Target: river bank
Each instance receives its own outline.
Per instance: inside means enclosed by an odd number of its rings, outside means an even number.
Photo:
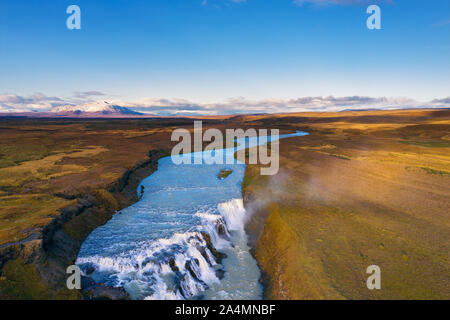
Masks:
[[[450,291],[448,260],[449,229],[448,210],[450,196],[448,186],[449,145],[448,140],[449,124],[448,111],[418,111],[381,112],[361,118],[357,112],[346,116],[342,113],[327,119],[308,119],[310,135],[300,139],[286,139],[280,145],[280,172],[271,178],[260,176],[258,166],[247,165],[243,187],[245,206],[252,216],[246,228],[250,238],[251,251],[261,270],[265,299],[447,299]],[[382,290],[368,290],[366,286],[367,275],[366,270],[369,265],[378,265],[382,272]],[[269,119],[256,118],[255,121],[271,123]],[[295,126],[294,117],[288,121]]]
[[[265,299],[409,299],[448,298],[448,242],[448,164],[449,110],[403,110],[399,111],[384,111],[245,116],[236,117],[220,126],[234,128],[279,128],[285,132],[304,130],[312,134],[301,139],[286,139],[280,145],[280,172],[275,177],[261,177],[258,166],[247,165],[240,194],[251,217],[246,226],[252,253],[261,268]],[[119,191],[133,175],[126,175],[148,160],[148,150],[167,150],[173,126],[192,126],[192,120],[163,123],[141,120],[113,121],[11,120],[1,121],[2,131],[0,162],[0,299],[78,299],[83,297],[78,292],[65,290],[65,267],[73,263],[72,257],[88,231],[109,220],[120,208],[128,207],[137,200]],[[383,271],[383,291],[369,291],[364,285],[366,278],[365,268],[370,264],[378,264]],[[130,192],[136,197],[137,180]],[[218,180],[219,169],[211,176]],[[138,180],[154,170],[150,168]]]
[[[247,139],[241,138],[237,139],[237,146],[229,149],[211,150],[182,155],[189,161],[179,164],[170,157],[160,159],[159,168],[155,173],[142,181],[141,186],[150,191],[136,204],[127,208],[90,234],[82,246],[77,261],[82,270],[89,270],[94,278],[113,287],[123,286],[133,299],[261,299],[261,290],[258,283],[259,271],[249,252],[247,236],[243,227],[246,216],[242,201],[241,184],[244,176],[245,164],[234,159],[234,153],[246,147],[245,140],[252,148],[268,140],[254,137]],[[202,159],[209,159],[212,154],[224,160],[229,159],[226,163],[202,163]],[[274,137],[271,140],[304,135],[303,131]],[[215,258],[214,251],[226,254],[226,258],[220,261]],[[229,173],[226,177],[220,177],[220,171]],[[205,240],[204,233],[211,242],[210,246]]]
[[[67,277],[66,268],[74,263],[80,247],[85,238],[95,229],[106,222],[118,211],[131,205],[139,200],[136,190],[141,180],[157,170],[157,160],[167,154],[160,151],[149,151],[147,159],[138,162],[135,167],[125,171],[119,179],[103,189],[97,190],[89,194],[85,194],[79,198],[69,197],[72,204],[61,209],[61,214],[56,217],[38,233],[33,239],[10,245],[6,244],[0,249],[1,257],[2,274],[5,279],[1,283],[2,298],[8,298],[5,293],[15,298],[22,297],[61,299],[83,298],[79,292],[66,290],[65,283]],[[31,274],[32,278],[28,283],[23,283]],[[100,294],[108,295],[107,290],[103,290]],[[64,193],[60,197],[65,198]]]
[[[2,130],[0,165],[0,299],[82,299],[80,292],[66,290],[66,268],[74,263],[79,246],[90,232],[107,221],[119,210],[130,205],[138,200],[136,189],[141,180],[155,171],[158,158],[166,155],[157,150],[170,150],[170,120],[157,122],[142,120],[104,120],[100,119],[84,120],[62,119],[0,119]],[[192,122],[185,120],[187,125]]]

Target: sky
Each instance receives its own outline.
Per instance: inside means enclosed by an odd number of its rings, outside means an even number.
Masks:
[[[450,88],[450,0],[369,0],[96,0],[1,0],[0,5],[0,111],[44,111],[59,105],[74,105],[106,100],[144,112],[163,114],[269,112],[288,110],[330,110],[347,108],[421,106],[440,106],[449,104]],[[81,30],[70,30],[66,27],[67,7],[74,4],[81,8]],[[381,30],[368,30],[366,8],[373,3],[381,8]]]

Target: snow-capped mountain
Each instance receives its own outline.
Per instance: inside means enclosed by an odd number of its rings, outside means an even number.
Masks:
[[[71,113],[79,115],[87,113],[88,114],[114,115],[141,115],[141,113],[132,110],[128,108],[116,105],[111,104],[105,101],[96,102],[79,105],[69,105],[56,107],[51,110],[51,112],[56,113]]]

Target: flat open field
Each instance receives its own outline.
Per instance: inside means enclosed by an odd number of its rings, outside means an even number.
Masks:
[[[0,288],[0,298],[77,298],[76,294],[64,290],[65,266],[72,264],[83,240],[96,227],[106,222],[116,211],[137,201],[136,184],[155,169],[156,160],[170,150],[170,134],[174,126],[187,125],[193,121],[180,120],[176,122],[143,120],[80,120],[24,119],[2,118],[0,122]],[[134,177],[129,175],[142,166],[144,170]]]
[[[308,115],[302,114],[276,118],[266,117],[246,119],[268,126],[277,124],[283,128],[302,129],[310,132],[309,136],[286,139],[280,142],[280,170],[278,176],[260,177],[257,166],[248,166],[243,188],[248,208],[254,212],[248,228],[251,234],[256,257],[265,275],[264,279],[266,299],[450,299],[450,111],[395,111]],[[366,267],[377,264],[381,269],[381,290],[368,290],[366,286]]]
[[[193,120],[188,118],[162,119],[52,119],[0,118],[0,299],[57,299],[80,298],[79,294],[65,289],[66,267],[73,264],[81,244],[90,232],[110,219],[115,212],[139,200],[136,188],[141,180],[156,170],[159,158],[170,154],[171,147],[177,143],[170,140],[173,129],[182,127],[193,130]],[[224,117],[203,118],[203,126],[221,127]]]
[[[450,219],[450,110],[413,110],[244,116],[204,120],[204,127],[231,128],[279,128],[283,132],[306,130],[311,135],[281,140],[280,145],[280,172],[273,177],[259,176],[258,166],[248,165],[243,185],[244,198],[252,216],[247,227],[255,256],[263,272],[266,298],[281,299],[380,299],[450,298]],[[65,266],[73,263],[81,243],[94,228],[106,222],[116,211],[137,201],[136,187],[139,181],[156,169],[156,160],[170,152],[172,130],[179,127],[192,128],[192,119],[135,119],[81,120],[23,119],[1,118],[0,127],[0,298],[81,298],[78,294],[64,290]],[[372,264],[380,265],[382,273],[382,289],[370,291],[366,287],[366,268]]]

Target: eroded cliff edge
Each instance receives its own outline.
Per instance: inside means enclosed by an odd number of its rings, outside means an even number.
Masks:
[[[270,177],[260,176],[258,166],[247,165],[243,186],[243,199],[251,217],[246,227],[253,253],[263,274],[264,298],[270,299],[449,299],[448,263],[449,239],[448,201],[450,192],[448,185],[449,173],[445,166],[449,159],[448,124],[443,125],[443,112],[436,113],[442,118],[433,123],[433,111],[403,111],[399,113],[385,114],[383,119],[373,119],[374,126],[366,126],[366,118],[355,116],[339,127],[334,126],[332,119],[316,124],[309,136],[282,140],[280,144],[280,169],[277,175]],[[366,272],[369,265],[378,265],[382,271],[382,290],[369,290],[366,285],[368,276]],[[411,114],[417,116],[428,115],[424,125],[418,117],[407,117]],[[381,128],[376,122],[384,122]]]
[[[118,211],[138,201],[137,187],[141,180],[157,170],[158,160],[167,154],[158,150],[151,150],[147,158],[137,162],[133,168],[124,171],[120,178],[116,181],[99,189],[89,190],[79,194],[61,193],[56,196],[70,200],[70,204],[60,210],[60,214],[55,217],[46,226],[38,226],[27,239],[16,242],[4,244],[0,247],[0,299],[78,299],[83,297],[78,290],[71,291],[66,288],[66,268],[74,263],[81,245],[85,238],[96,228],[105,223]]]

